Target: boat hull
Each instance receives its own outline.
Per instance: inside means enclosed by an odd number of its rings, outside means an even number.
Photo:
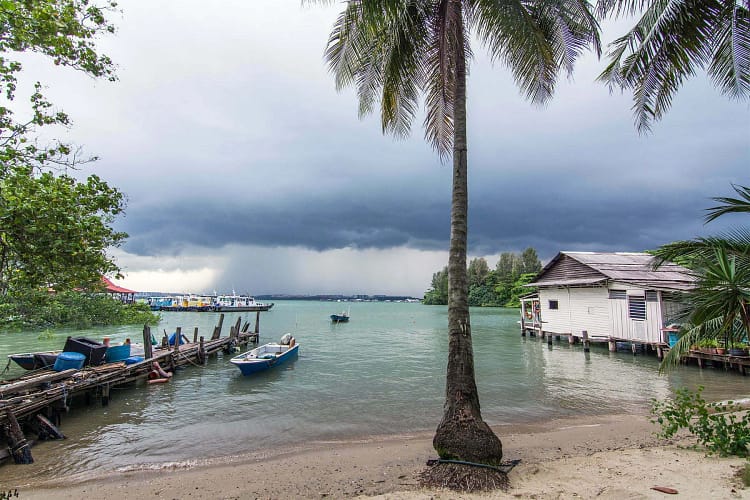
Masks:
[[[335,323],[339,323],[348,322],[349,320],[349,316],[340,315],[336,315],[334,314],[330,316],[332,322]]]
[[[255,358],[251,360],[246,359],[247,352],[231,359],[230,362],[239,368],[243,375],[250,375],[268,370],[268,369],[277,367],[285,363],[298,357],[299,343],[272,359]]]
[[[28,370],[32,370],[49,367],[54,365],[57,358],[61,351],[59,352],[47,352],[27,353],[13,354],[8,356],[10,359],[22,368]]]
[[[275,304],[272,303],[268,304],[257,305],[243,306],[215,306],[213,310],[216,312],[245,312],[266,311],[270,310]]]

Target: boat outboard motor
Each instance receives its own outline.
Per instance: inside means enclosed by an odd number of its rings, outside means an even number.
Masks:
[[[286,333],[281,337],[280,342],[281,345],[289,345],[291,341],[292,337],[291,333]]]

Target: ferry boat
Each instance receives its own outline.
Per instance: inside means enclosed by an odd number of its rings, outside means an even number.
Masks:
[[[214,299],[213,310],[217,312],[235,312],[258,311],[267,311],[273,307],[274,303],[268,303],[256,302],[253,296],[231,294],[233,295],[217,295]]]

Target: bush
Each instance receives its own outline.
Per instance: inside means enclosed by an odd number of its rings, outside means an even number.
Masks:
[[[147,304],[124,304],[104,294],[88,294],[76,292],[65,292],[52,295],[45,292],[28,292],[21,295],[0,298],[0,328],[12,330],[41,329],[52,327],[86,328],[94,326],[137,324],[156,324],[159,320],[159,316],[151,312]]]
[[[686,429],[711,453],[715,453],[721,456],[733,456],[746,457],[750,456],[750,413],[746,412],[741,417],[736,412],[741,408],[730,401],[725,405],[718,403],[708,403],[702,398],[701,393],[704,387],[699,387],[698,391],[694,393],[687,389],[678,389],[674,400],[662,401],[653,400],[651,412],[654,417],[651,422],[658,423],[661,427],[660,437],[671,438],[682,429]]]

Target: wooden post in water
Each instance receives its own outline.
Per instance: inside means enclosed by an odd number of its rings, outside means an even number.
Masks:
[[[588,336],[588,332],[584,329],[582,332],[583,343],[584,349],[583,349],[585,354],[586,353],[590,352],[590,345]]]
[[[202,335],[199,340],[199,360],[201,364],[205,364],[206,362],[206,355],[204,343],[204,338]]]
[[[107,407],[109,403],[110,393],[110,386],[109,384],[105,384],[101,386],[101,392],[102,396],[101,397],[102,405],[103,407]]]
[[[175,354],[179,351],[179,347],[182,336],[181,327],[176,327],[176,332],[174,337],[175,341],[174,346],[174,350]]]
[[[259,325],[260,311],[256,311],[256,318],[255,322],[254,333],[257,334],[259,333]]]
[[[151,359],[153,355],[152,345],[151,340],[151,333],[150,326],[144,325],[143,333],[144,349],[144,359]]]
[[[214,331],[211,340],[215,340],[220,338],[222,328],[224,319],[224,313],[221,313],[220,316],[218,325],[214,328]]]
[[[196,343],[198,339],[198,327],[195,327],[194,332],[193,343]]]
[[[14,414],[10,408],[6,408],[6,416],[8,420],[7,433],[8,442],[13,459],[15,464],[30,464],[34,462],[29,445]]]
[[[614,339],[610,337],[608,343],[609,351],[612,352],[616,352],[616,342]]]

